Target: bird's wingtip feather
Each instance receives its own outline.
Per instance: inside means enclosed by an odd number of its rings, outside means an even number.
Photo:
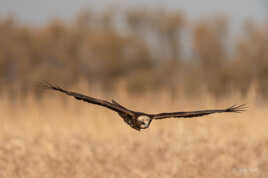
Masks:
[[[239,105],[233,105],[225,110],[227,111],[225,112],[231,112],[240,113],[248,109],[247,105],[246,104],[243,104]]]
[[[40,81],[36,83],[37,87],[40,89],[46,90],[53,89],[57,89],[61,87],[58,87],[58,86],[51,83],[45,80],[41,81]]]

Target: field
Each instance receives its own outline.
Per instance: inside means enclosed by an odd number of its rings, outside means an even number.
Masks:
[[[195,119],[170,119],[153,122],[150,128],[139,132],[130,128],[115,113],[100,107],[77,101],[52,92],[47,93],[41,101],[37,101],[30,96],[23,101],[11,102],[10,98],[1,96],[0,107],[0,178],[13,178],[22,177],[33,178],[37,177],[48,178],[55,177],[59,178],[110,177],[123,178],[127,177],[166,178],[170,177],[187,178],[193,177],[206,178],[249,177],[268,178],[268,155],[267,104],[258,102],[253,91],[246,97],[241,97],[237,94],[233,94],[229,97],[218,102],[208,95],[204,95],[196,100],[186,98],[181,95],[176,96],[176,100],[163,91],[157,94],[146,94],[142,96],[129,96],[123,89],[108,95],[95,89],[87,90],[82,87],[75,90],[106,99],[114,99],[133,109],[153,113],[171,111],[228,107],[233,104],[247,103],[249,108],[246,112],[239,114],[217,114]]]

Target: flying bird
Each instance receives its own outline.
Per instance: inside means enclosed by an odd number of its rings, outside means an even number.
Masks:
[[[73,96],[75,99],[105,107],[114,111],[117,112],[120,117],[131,127],[139,131],[142,129],[145,129],[149,127],[153,119],[154,120],[170,118],[187,118],[198,117],[207,115],[215,113],[223,113],[230,112],[239,113],[246,110],[248,108],[244,105],[246,104],[238,105],[234,105],[228,108],[224,109],[218,109],[204,110],[184,112],[173,112],[154,114],[150,114],[142,112],[137,112],[129,109],[121,105],[113,99],[111,102],[104,100],[95,98],[71,91],[66,90],[60,87],[47,82],[42,82],[41,84],[42,88],[48,89],[64,93],[65,94],[71,96]]]

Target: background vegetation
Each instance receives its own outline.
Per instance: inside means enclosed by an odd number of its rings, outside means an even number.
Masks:
[[[117,100],[122,104],[132,109],[154,113],[161,112],[183,110],[194,110],[226,107],[235,103],[248,103],[249,109],[241,114],[217,114],[195,119],[170,119],[153,121],[150,128],[139,132],[131,128],[121,120],[117,114],[104,108],[77,101],[68,97],[62,103],[59,95],[53,93],[49,96],[43,98],[41,102],[29,97],[22,103],[9,104],[10,100],[6,97],[1,97],[0,108],[0,175],[4,178],[20,178],[24,177],[33,178],[42,175],[43,178],[57,177],[82,178],[91,177],[95,178],[110,177],[124,178],[128,177],[155,178],[185,178],[194,177],[209,178],[213,177],[222,178],[230,177],[241,178],[268,178],[268,160],[267,103],[259,107],[253,91],[247,98],[241,99],[239,95],[234,95],[219,102],[205,94],[198,100],[191,100],[187,97],[181,96],[179,100],[172,101],[167,92],[157,92],[157,99],[154,94],[150,93],[140,98],[127,95],[126,89],[122,89],[113,94],[113,98]],[[90,91],[99,97],[108,99],[112,98],[98,89]],[[86,91],[87,87],[81,87]]]
[[[66,23],[59,19],[41,27],[36,27],[19,23],[12,17],[0,19],[0,93],[7,92],[12,97],[27,95],[33,88],[33,83],[42,80],[48,80],[69,87],[74,86],[83,81],[90,85],[100,85],[111,91],[120,82],[124,82],[127,89],[130,93],[140,94],[148,91],[152,92],[166,89],[174,95],[178,92],[178,87],[190,96],[198,96],[200,92],[205,91],[218,98],[224,97],[234,91],[246,95],[253,83],[257,86],[259,98],[267,99],[268,93],[268,56],[267,47],[268,40],[267,25],[257,25],[252,22],[246,22],[238,36],[233,36],[230,32],[228,19],[222,16],[191,22],[183,14],[162,10],[138,9],[119,12],[114,9],[110,9],[100,13],[88,10],[81,12],[72,23]]]

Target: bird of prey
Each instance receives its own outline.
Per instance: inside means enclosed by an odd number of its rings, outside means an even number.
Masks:
[[[245,104],[239,105],[234,105],[228,108],[224,109],[201,110],[197,111],[181,112],[173,112],[154,114],[150,114],[142,112],[137,112],[129,109],[121,105],[115,101],[113,100],[109,102],[105,100],[95,98],[71,91],[66,90],[62,88],[47,82],[40,83],[43,88],[57,91],[73,97],[79,100],[93,104],[99,105],[110,109],[118,113],[119,116],[131,127],[139,131],[142,129],[145,129],[149,127],[153,119],[154,120],[169,118],[189,118],[202,116],[211,114],[216,113],[221,113],[230,112],[239,113],[245,110],[246,108]]]

